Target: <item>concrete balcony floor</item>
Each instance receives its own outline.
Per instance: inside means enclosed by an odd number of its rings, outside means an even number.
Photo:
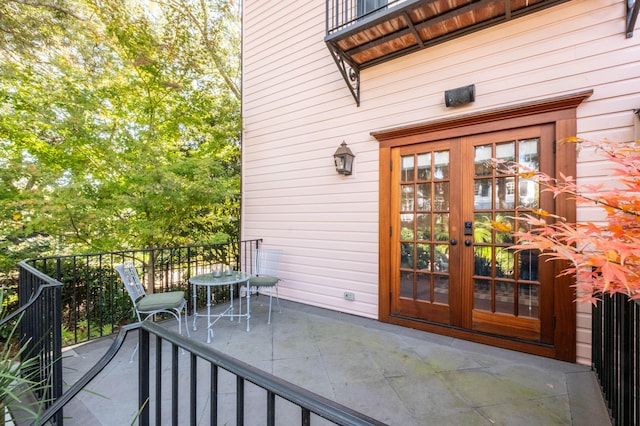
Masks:
[[[282,314],[274,307],[271,325],[267,325],[268,296],[252,297],[251,332],[245,332],[245,323],[232,322],[225,318],[216,323],[210,346],[268,372],[390,425],[603,425],[610,422],[594,373],[588,367],[515,352],[382,323],[372,320],[282,300]],[[135,335],[129,337],[117,357],[64,411],[65,425],[131,425],[137,414],[137,361],[128,362],[136,341]],[[63,354],[65,385],[71,385],[101,357],[112,342],[110,337],[66,349]],[[219,424],[235,424],[235,379],[227,372],[220,374]],[[245,425],[265,425],[266,399],[262,390],[246,384]],[[208,425],[208,369],[204,366],[198,369],[198,423]],[[180,424],[188,424],[188,354],[180,354],[180,400],[184,401],[179,416]],[[276,422],[280,425],[300,424],[299,411],[279,400],[276,410]],[[191,331],[191,338],[206,341],[204,319],[199,318],[197,331]],[[163,404],[163,424],[170,424],[168,394]],[[161,323],[177,331],[177,322],[172,320]],[[171,362],[168,351],[163,357],[163,364]],[[189,315],[190,331],[193,319]]]

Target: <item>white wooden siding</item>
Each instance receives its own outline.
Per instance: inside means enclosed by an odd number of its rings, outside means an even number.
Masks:
[[[629,141],[635,137],[632,109],[640,107],[640,30],[633,38],[625,39],[625,4],[619,0],[576,0],[367,69],[361,73],[361,105],[358,109],[323,41],[325,28],[325,0],[244,0],[243,81],[243,199],[242,238],[263,238],[265,245],[284,249],[281,297],[372,318],[378,317],[378,146],[370,132],[593,89],[595,94],[578,108],[578,134],[584,138]],[[590,362],[590,306],[578,306],[578,362]],[[577,177],[588,184],[608,176],[604,163],[591,154],[580,152]],[[476,84],[476,102],[452,110],[444,107],[443,91],[469,84]],[[355,154],[354,175],[347,177],[336,175],[331,155],[344,139]],[[579,208],[578,220],[602,219],[594,208]],[[344,291],[355,292],[355,301],[343,300]]]

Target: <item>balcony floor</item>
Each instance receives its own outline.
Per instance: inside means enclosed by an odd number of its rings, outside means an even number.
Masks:
[[[251,332],[247,333],[244,324],[223,319],[216,324],[211,346],[266,371],[391,425],[558,425],[605,425],[610,423],[594,374],[585,366],[548,359],[386,324],[372,320],[282,300],[282,314],[274,309],[271,326],[267,325],[268,297],[260,296],[252,300]],[[114,361],[64,411],[65,425],[112,425],[131,424],[137,414],[137,362],[128,362],[136,339],[131,335]],[[71,385],[101,357],[112,342],[112,338],[105,338],[68,349],[63,353],[65,385]],[[235,401],[235,382],[230,375],[221,373],[222,388],[228,387],[230,392],[220,392],[220,424],[235,424],[235,410],[230,404]],[[257,407],[246,407],[245,423],[251,425],[265,424],[264,397],[259,397]],[[185,385],[178,398],[188,400],[188,355],[179,355],[179,364],[184,371]],[[288,425],[300,422],[284,417],[296,411],[277,408],[277,424]],[[204,405],[209,392],[203,392],[199,398],[200,424],[208,424]],[[247,385],[245,391],[248,396],[247,403],[261,391]],[[205,334],[201,326],[191,337],[204,342]],[[188,413],[180,412],[181,424],[188,424]],[[162,323],[177,331],[177,323],[173,320]],[[170,410],[170,401],[165,401],[163,409]],[[199,375],[208,376],[208,371],[203,368]],[[168,353],[163,359],[169,361]]]

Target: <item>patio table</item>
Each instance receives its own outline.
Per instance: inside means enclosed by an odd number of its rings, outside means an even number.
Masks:
[[[243,272],[235,271],[228,275],[214,276],[213,273],[200,274],[189,278],[189,282],[193,285],[193,330],[196,331],[196,321],[199,316],[207,318],[207,343],[210,343],[213,336],[213,330],[212,326],[219,320],[224,317],[229,317],[232,322],[235,316],[239,319],[245,316],[247,321],[246,332],[250,331],[250,291],[246,291],[246,313],[242,314],[241,299],[239,302],[240,307],[238,315],[234,313],[234,301],[233,294],[235,284],[248,283],[251,275]],[[225,286],[230,285],[230,305],[219,314],[211,314],[211,308],[213,305],[211,297],[211,288],[217,286]],[[204,286],[207,288],[207,314],[198,314],[197,309],[197,287]]]

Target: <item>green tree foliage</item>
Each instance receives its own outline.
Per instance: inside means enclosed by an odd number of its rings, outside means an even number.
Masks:
[[[6,0],[0,4],[0,250],[0,270],[7,270],[18,259],[40,254],[150,247],[220,241],[237,235],[239,204],[239,6],[231,1],[205,0],[130,1],[120,0],[50,0],[43,2]]]

